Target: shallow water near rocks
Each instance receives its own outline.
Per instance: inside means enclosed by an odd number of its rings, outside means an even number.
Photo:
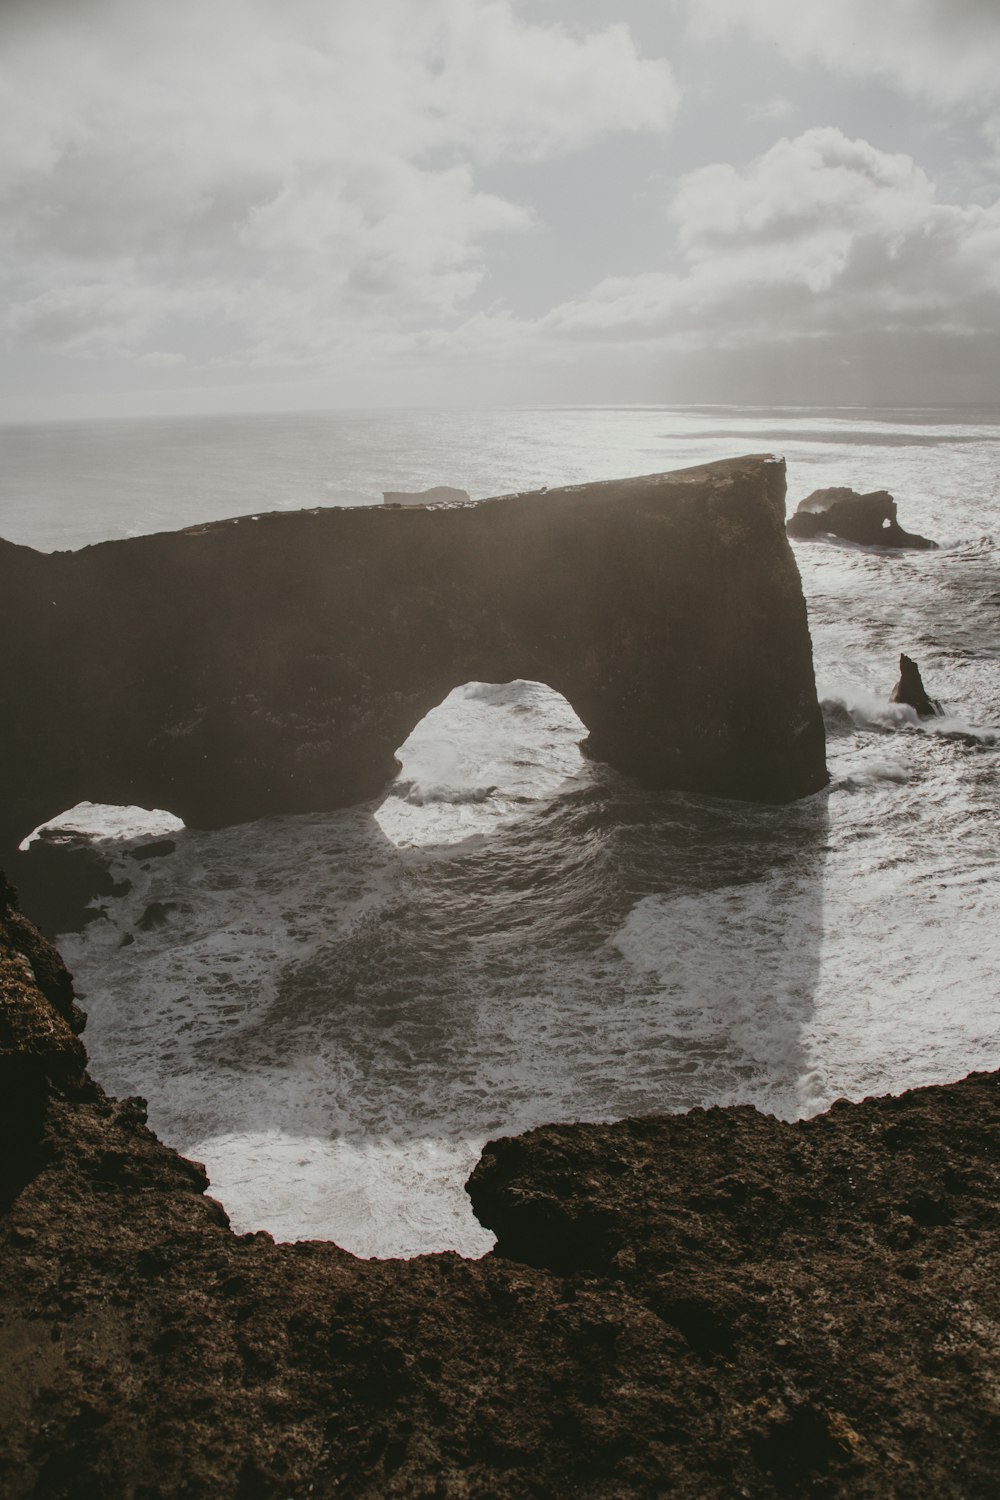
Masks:
[[[902,525],[941,541],[940,552],[889,554],[818,542],[795,544],[810,611],[819,690],[828,707],[830,789],[783,809],[645,791],[579,756],[580,725],[566,703],[542,684],[458,685],[403,748],[401,777],[380,802],[321,817],[276,818],[215,832],[172,832],[173,853],[134,859],[149,836],[90,817],[129,892],[101,902],[106,915],[61,945],[90,1016],[86,1038],[96,1075],[111,1092],[147,1096],[151,1122],[166,1141],[204,1162],[238,1229],[265,1227],[281,1238],[328,1237],[361,1254],[402,1255],[450,1247],[478,1255],[492,1242],[471,1215],[462,1186],[486,1139],[554,1119],[599,1119],[744,1101],[787,1117],[816,1112],[836,1097],[897,1090],[1000,1065],[997,727],[1000,722],[1000,425],[950,414],[644,411],[479,414],[460,434],[451,415],[375,421],[276,419],[266,429],[271,458],[254,480],[254,421],[225,428],[246,469],[242,510],[264,509],[283,442],[300,444],[287,503],[317,503],[301,475],[323,472],[328,495],[367,497],[383,485],[463,484],[474,493],[661,470],[747,451],[781,450],[789,462],[789,503],[832,483],[893,492]],[[87,439],[104,457],[106,503],[85,491],[69,517],[59,474],[45,488],[45,449],[31,473],[36,545],[119,534],[134,424],[104,424]],[[948,716],[924,723],[887,700],[901,649],[914,656]],[[200,520],[163,482],[146,511],[132,502],[132,529]]]

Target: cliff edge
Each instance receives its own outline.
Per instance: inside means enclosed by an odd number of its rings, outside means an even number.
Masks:
[[[142,1100],[112,1101],[87,1075],[69,978],[57,955],[17,912],[7,884],[0,885],[0,1497],[152,1500],[156,1497],[408,1497],[624,1500],[668,1494],[681,1500],[823,1496],[857,1500],[993,1500],[1000,1451],[1000,1076],[990,1075],[834,1109],[810,1122],[785,1123],[743,1107],[595,1125],[551,1126],[487,1146],[468,1187],[476,1214],[499,1235],[496,1251],[476,1263],[449,1253],[396,1262],[360,1261],[330,1243],[275,1244],[266,1234],[234,1236],[200,1169],[161,1144],[146,1127]]]

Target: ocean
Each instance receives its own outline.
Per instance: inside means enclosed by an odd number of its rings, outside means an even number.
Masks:
[[[113,1094],[145,1096],[162,1139],[203,1163],[237,1230],[267,1229],[280,1239],[327,1237],[360,1255],[398,1256],[449,1248],[481,1255],[493,1241],[472,1216],[462,1186],[486,1139],[553,1120],[593,1120],[743,1102],[791,1119],[852,1099],[1000,1067],[1000,784],[1000,412],[645,407],[473,412],[365,412],[0,427],[0,535],[47,551],[265,510],[379,502],[381,490],[460,485],[474,496],[666,470],[749,452],[780,452],[788,461],[789,509],[814,489],[834,485],[894,493],[902,526],[938,540],[940,551],[884,553],[831,542],[796,542],[828,732],[829,788],[778,809],[647,790],[580,756],[581,723],[544,683],[458,684],[401,749],[402,773],[378,801],[333,814],[273,818],[209,833],[182,829],[169,814],[82,807],[65,822],[88,829],[129,890],[100,900],[101,916],[59,943],[90,1018],[85,1036],[94,1074]],[[915,658],[945,717],[924,723],[888,699],[901,650]],[[150,836],[171,838],[172,853],[134,858]]]

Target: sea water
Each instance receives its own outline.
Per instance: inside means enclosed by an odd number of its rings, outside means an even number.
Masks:
[[[892,491],[904,526],[939,540],[940,551],[889,554],[828,542],[796,542],[828,727],[829,789],[781,809],[648,791],[579,755],[582,727],[567,704],[542,683],[460,684],[400,748],[401,776],[377,801],[334,814],[273,818],[209,833],[178,829],[167,808],[149,820],[93,807],[77,814],[131,887],[82,932],[61,941],[90,1018],[86,1038],[95,1074],[111,1092],[147,1096],[152,1124],[166,1141],[203,1162],[237,1229],[266,1228],[280,1238],[329,1237],[359,1254],[400,1255],[452,1247],[477,1255],[492,1243],[470,1213],[462,1184],[487,1139],[539,1124],[746,1102],[788,1118],[818,1112],[838,1096],[857,1098],[1000,1066],[999,756],[1000,694],[1000,417],[985,411],[646,409],[467,413],[370,413],[0,428],[0,535],[47,550],[266,509],[377,502],[381,489],[457,484],[475,495],[657,471],[753,451],[778,451],[788,459],[789,505],[828,484]],[[915,657],[946,716],[926,723],[887,700],[901,650]],[[169,855],[135,858],[150,833],[175,842]]]

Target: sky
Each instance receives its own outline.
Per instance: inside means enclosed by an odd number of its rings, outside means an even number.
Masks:
[[[1000,360],[1000,0],[554,0],[130,0],[0,0],[0,420],[394,406],[707,403],[994,404]]]

